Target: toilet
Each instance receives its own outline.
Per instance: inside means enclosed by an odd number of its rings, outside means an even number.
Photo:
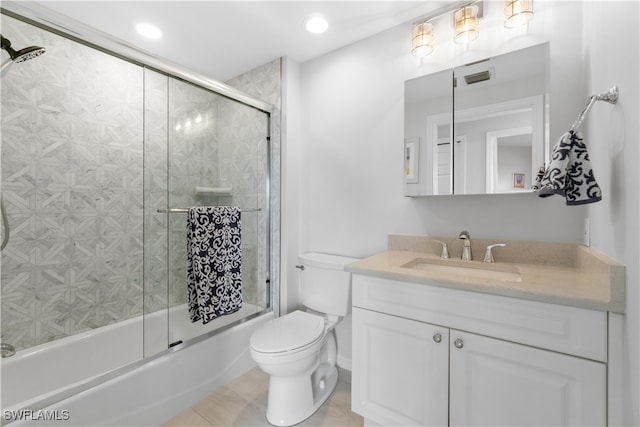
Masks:
[[[325,402],[336,386],[338,375],[336,366],[337,352],[335,326],[350,312],[351,274],[343,270],[344,266],[358,259],[318,253],[307,253],[300,256],[300,284],[302,303],[308,311],[298,310],[269,321],[256,330],[250,338],[250,350],[252,358],[263,371],[269,375],[268,403],[266,416],[269,423],[278,426],[288,426],[299,423],[309,417]]]

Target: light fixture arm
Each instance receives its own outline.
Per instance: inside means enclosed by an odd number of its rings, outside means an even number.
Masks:
[[[441,8],[438,9],[434,12],[420,17],[413,22],[414,25],[419,23],[432,21],[446,15],[450,14],[455,11],[461,8],[474,5],[478,6],[478,18],[483,17],[483,4],[484,0],[477,0],[469,2],[468,0],[462,1],[457,1],[449,3]]]

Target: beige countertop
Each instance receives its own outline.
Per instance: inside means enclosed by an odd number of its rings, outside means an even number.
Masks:
[[[593,249],[579,244],[565,244],[513,241],[507,241],[507,247],[526,248],[529,255],[528,262],[512,257],[507,261],[498,261],[492,264],[485,263],[481,260],[463,261],[451,254],[452,258],[442,260],[439,255],[439,245],[431,246],[432,237],[405,236],[415,240],[407,246],[405,240],[392,240],[400,236],[390,236],[389,250],[347,265],[346,270],[353,273],[402,281],[505,296],[623,314],[625,305],[625,266]],[[494,241],[485,241],[478,242],[483,245]],[[552,259],[544,258],[547,253]],[[420,250],[403,250],[408,248]]]

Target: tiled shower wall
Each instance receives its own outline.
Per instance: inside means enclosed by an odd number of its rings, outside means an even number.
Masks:
[[[267,115],[189,84],[131,64],[2,15],[3,32],[16,46],[41,45],[48,52],[35,60],[17,65],[2,79],[2,192],[11,223],[11,241],[2,254],[2,340],[22,349],[137,316],[145,313],[156,311],[185,301],[184,258],[186,216],[159,214],[156,209],[230,203],[245,209],[260,208],[261,212],[243,212],[244,297],[247,302],[265,307],[269,302],[266,285],[266,148]],[[195,197],[194,186],[232,186],[233,197]]]
[[[266,264],[258,265],[256,253],[265,251],[266,231],[264,227],[258,229],[257,218],[267,216],[264,207],[266,172],[266,150],[267,116],[253,108],[183,82],[169,80],[169,208],[182,208],[193,206],[220,205],[239,206],[242,210],[243,299],[246,303],[265,306],[265,299],[256,299],[258,287],[264,288],[264,282],[259,282],[258,278],[266,269]],[[185,234],[186,218],[184,214],[170,214],[169,219],[169,290],[170,306],[186,302],[184,287],[186,247]],[[195,193],[195,187],[230,188],[230,194],[221,196],[199,195]]]
[[[233,197],[220,198],[221,204],[232,204],[242,208],[243,243],[243,299],[248,302],[264,308],[268,305],[266,275],[268,268],[266,259],[267,247],[267,213],[266,206],[267,158],[267,148],[268,116],[264,113],[221,97],[219,111],[219,133],[220,137],[219,150],[219,157],[229,160],[219,164],[219,174],[223,184],[231,185],[233,189]],[[254,286],[244,286],[250,283]]]
[[[145,230],[144,275],[144,313],[152,313],[167,307],[168,283],[167,265],[168,255],[168,242],[167,215],[158,213],[158,209],[166,209],[168,205],[168,164],[167,153],[168,135],[167,131],[168,103],[168,77],[150,70],[144,70],[145,94],[145,113],[144,145],[145,155],[144,162],[145,184],[144,203],[146,208],[144,224]]]
[[[270,275],[271,291],[274,295],[279,296],[280,274],[280,198],[281,178],[280,174],[281,166],[281,131],[282,97],[285,76],[283,74],[282,57],[272,61],[227,81],[227,84],[244,92],[255,98],[263,100],[272,104],[274,109],[271,115],[270,128],[271,140],[269,145],[270,167],[270,179],[268,184],[270,188],[270,218],[262,214],[258,219],[258,229],[262,230],[270,219],[271,230],[270,251],[263,250],[258,252],[258,265],[264,265],[270,261]],[[257,287],[257,301],[268,301],[269,295],[266,287],[261,286]],[[279,313],[279,300],[275,299],[273,309]],[[266,259],[268,253],[272,254],[271,260]],[[259,278],[259,283],[263,283],[264,278]],[[263,232],[258,236],[264,236]]]
[[[180,81],[171,80],[151,71],[145,70],[146,87],[154,88],[153,94],[146,89],[146,115],[159,118],[157,126],[150,128],[145,136],[147,180],[147,198],[151,192],[154,206],[146,212],[153,229],[146,234],[154,239],[154,247],[163,248],[166,243],[166,215],[156,215],[157,208],[181,208],[197,205],[229,205],[242,207],[243,240],[243,298],[245,302],[266,308],[270,302],[269,288],[266,284],[268,267],[267,238],[268,223],[266,193],[268,148],[273,163],[270,183],[272,192],[270,212],[272,217],[271,243],[272,253],[279,253],[279,175],[281,71],[280,58],[228,81],[227,84],[272,103],[276,106],[271,122],[271,144],[267,147],[267,116],[255,109]],[[169,214],[169,257],[161,256],[165,251],[155,250],[145,255],[147,277],[155,277],[150,282],[145,279],[146,313],[166,307],[167,283],[170,306],[186,302],[184,287],[186,246],[184,238],[185,219],[183,214]],[[231,187],[231,196],[206,197],[194,195],[195,186],[212,187]],[[271,283],[278,283],[277,259],[271,261]],[[169,184],[161,178],[166,176],[167,137],[169,150]],[[161,120],[169,116],[168,133]],[[169,266],[169,276],[165,277],[167,261]]]
[[[45,46],[47,53],[33,60],[15,65],[2,79],[2,195],[11,226],[11,239],[2,253],[2,341],[21,349],[136,316],[142,315],[143,245],[143,72],[139,67],[2,15],[2,33],[18,48],[33,45]]]

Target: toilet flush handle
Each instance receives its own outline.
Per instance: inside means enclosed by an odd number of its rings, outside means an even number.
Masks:
[[[304,271],[305,268],[304,265],[295,265],[297,266],[294,266],[302,271]]]

